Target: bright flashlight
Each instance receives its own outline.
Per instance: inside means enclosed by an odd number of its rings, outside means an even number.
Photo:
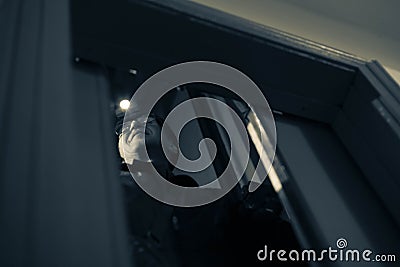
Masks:
[[[120,108],[125,111],[129,108],[130,105],[130,101],[125,99],[121,101],[120,104]]]

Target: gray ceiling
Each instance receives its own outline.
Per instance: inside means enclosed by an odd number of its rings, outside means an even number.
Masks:
[[[399,14],[400,8],[400,1],[396,0],[326,0],[322,1],[318,0],[304,0],[300,1],[296,0],[283,0],[283,1],[309,10],[319,14],[349,23],[379,34],[383,34],[389,36],[394,39],[400,40],[400,18]],[[265,1],[266,4],[269,1]]]
[[[394,0],[279,0],[191,0],[265,25],[341,50],[369,60],[376,59],[382,63],[392,75],[400,84],[400,14],[400,1]]]

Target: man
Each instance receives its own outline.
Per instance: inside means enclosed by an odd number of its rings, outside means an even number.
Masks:
[[[124,171],[120,172],[125,195],[124,197],[130,235],[130,242],[133,254],[133,259],[137,266],[176,266],[178,265],[175,247],[172,219],[173,207],[160,202],[154,199],[148,195],[137,185],[132,176],[136,179],[142,179],[148,183],[154,182],[154,174],[151,165],[153,165],[156,169],[165,179],[170,180],[172,176],[173,166],[165,157],[161,150],[161,134],[162,120],[153,114],[148,119],[143,116],[134,117],[123,126],[120,122],[119,139],[118,144],[120,155],[130,172]],[[172,145],[167,147],[177,160],[178,154],[178,150],[176,146]],[[146,145],[150,160],[145,155]],[[174,138],[171,131],[168,131],[171,139]]]

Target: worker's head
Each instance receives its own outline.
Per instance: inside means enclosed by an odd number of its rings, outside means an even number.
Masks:
[[[169,155],[173,155],[175,163],[178,157],[178,148],[175,144],[177,141],[173,133],[168,127],[167,125],[163,125],[162,119],[155,116],[156,115],[151,115],[147,118],[144,116],[138,116],[125,121],[119,136],[119,151],[121,156],[127,165],[130,165],[130,171],[135,170],[135,162],[137,166],[143,166],[144,163],[150,160],[153,165],[157,170],[161,174],[165,177],[169,175],[173,168],[173,165],[168,161],[163,152],[163,149],[161,145],[161,131],[162,127],[165,127],[165,143],[164,147],[168,150]],[[146,148],[149,158],[146,157]]]

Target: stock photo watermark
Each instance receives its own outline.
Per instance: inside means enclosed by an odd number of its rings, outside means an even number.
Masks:
[[[340,262],[396,262],[397,259],[395,254],[376,254],[370,249],[349,249],[347,240],[343,238],[339,238],[336,242],[336,247],[329,247],[318,251],[313,249],[293,250],[288,251],[283,249],[279,250],[269,249],[267,245],[262,249],[257,252],[257,259],[260,261],[280,261],[285,262],[289,261],[294,262],[324,262],[328,261],[335,262],[339,261]]]
[[[152,172],[154,179],[143,179],[132,174],[134,170],[129,166],[133,179],[147,194],[164,203],[181,207],[193,207],[208,204],[224,196],[237,184],[242,177],[249,161],[250,151],[249,138],[245,124],[238,114],[228,105],[222,101],[208,97],[198,97],[189,99],[176,106],[168,115],[161,130],[161,145],[164,153],[169,162],[176,168],[188,172],[200,172],[209,166],[216,154],[216,146],[213,140],[205,137],[198,145],[200,157],[194,160],[186,158],[180,151],[179,136],[184,126],[192,120],[200,118],[207,118],[217,122],[227,131],[230,141],[230,155],[229,162],[224,171],[217,179],[207,184],[192,188],[179,186],[169,182],[162,177],[153,166]],[[135,136],[143,135],[144,138],[136,138],[140,144],[134,144],[144,148],[143,161],[151,162],[145,143],[145,133],[146,123],[154,106],[166,93],[184,84],[197,83],[207,83],[220,86],[234,93],[242,99],[256,115],[261,112],[267,133],[263,131],[259,135],[260,142],[264,147],[259,157],[265,160],[256,164],[253,177],[250,181],[249,192],[255,191],[265,179],[274,159],[276,146],[276,132],[274,119],[269,105],[262,92],[250,78],[238,70],[225,64],[206,61],[194,61],[180,64],[169,67],[157,73],[144,82],[134,94],[130,101],[129,108],[125,113],[124,122],[124,128],[136,131]],[[181,156],[179,161],[174,161],[174,155],[168,147],[177,147]],[[174,135],[178,137],[173,141],[166,137],[166,128],[171,129]],[[122,147],[122,154],[129,154],[129,145]],[[243,142],[245,149],[239,149],[234,143]],[[226,123],[224,119],[228,115],[234,123]],[[196,113],[194,117],[190,111],[196,105]],[[206,151],[212,157],[205,157]],[[218,113],[211,111],[217,109]]]

